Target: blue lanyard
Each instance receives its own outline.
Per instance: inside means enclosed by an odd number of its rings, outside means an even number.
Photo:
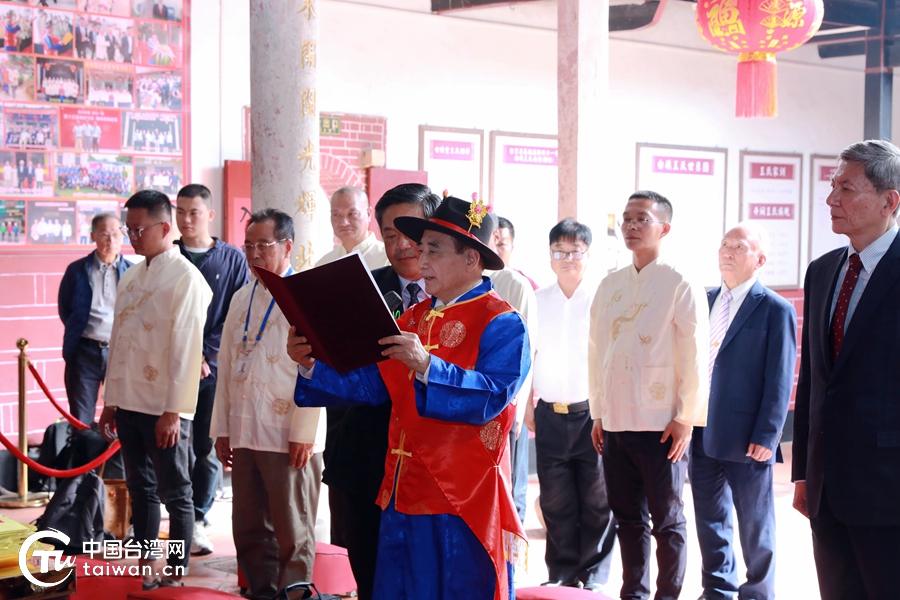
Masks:
[[[243,337],[242,344],[246,344],[253,299],[259,282],[259,280],[256,280],[252,289],[250,301],[247,312]],[[263,333],[272,310],[275,304],[274,297],[270,302],[270,303],[261,324],[259,332],[256,336],[255,341],[257,343],[259,342]],[[288,271],[286,276],[292,275],[293,271],[292,266]]]

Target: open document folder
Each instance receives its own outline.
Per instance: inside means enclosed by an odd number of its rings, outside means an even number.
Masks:
[[[386,347],[379,344],[378,339],[400,334],[400,330],[362,258],[356,253],[351,253],[333,262],[282,278],[277,274],[260,267],[254,267],[257,276],[270,292],[290,324],[296,328],[298,334],[306,337],[312,346],[312,356],[342,373],[387,359],[381,353]]]

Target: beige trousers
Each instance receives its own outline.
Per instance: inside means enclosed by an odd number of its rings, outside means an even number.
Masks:
[[[248,583],[251,599],[271,598],[285,585],[297,581],[310,581],[315,557],[315,539],[314,532],[323,464],[321,453],[316,453],[302,470],[290,466],[288,453],[267,452],[237,448],[233,452],[233,532],[238,564]]]

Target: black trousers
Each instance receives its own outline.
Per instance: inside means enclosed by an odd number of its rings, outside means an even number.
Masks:
[[[373,592],[382,510],[373,498],[331,486],[328,493],[339,491],[334,497],[339,504],[340,529],[344,532],[344,540],[357,587],[358,600],[371,600]],[[335,514],[331,514],[334,523]]]
[[[101,384],[104,380],[106,375],[108,348],[101,348],[98,341],[82,337],[79,342],[75,355],[65,365],[64,379],[68,400],[70,413],[79,420],[88,425],[95,421],[96,405]]]
[[[535,409],[536,459],[540,490],[540,504],[547,530],[546,562],[550,580],[558,580],[570,585],[580,582],[604,584],[608,581],[616,533],[616,528],[609,504],[601,459],[591,441],[592,422],[589,411],[567,414],[556,414],[548,403],[539,401]]]
[[[671,438],[665,443],[660,443],[661,431],[625,432],[605,432],[603,460],[610,505],[617,521],[623,568],[623,583],[620,599],[650,599],[649,575],[650,535],[656,539],[658,570],[656,600],[676,600],[680,595],[686,568],[686,521],[684,516],[682,495],[688,457],[684,456],[674,464],[666,456],[672,444]]]
[[[900,526],[858,526],[841,523],[831,512],[824,489],[818,515],[810,520],[812,532],[814,556],[816,564],[821,598],[825,600],[894,600],[898,598],[897,573],[900,563]]]

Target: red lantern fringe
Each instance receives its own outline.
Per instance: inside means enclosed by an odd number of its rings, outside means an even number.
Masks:
[[[774,53],[766,52],[748,52],[739,54],[739,62],[737,70],[736,116],[747,118],[761,117],[766,118],[772,118],[777,116],[777,67]]]

